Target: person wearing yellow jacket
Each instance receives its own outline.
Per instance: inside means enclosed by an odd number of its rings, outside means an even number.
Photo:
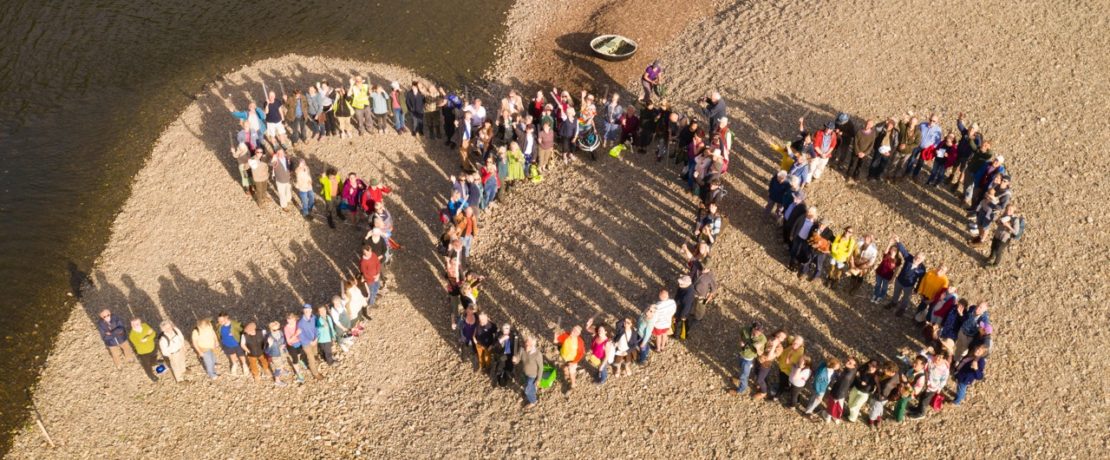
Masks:
[[[796,335],[787,339],[783,345],[784,347],[782,353],[777,357],[777,362],[779,373],[778,386],[778,390],[775,394],[784,396],[784,400],[790,389],[789,376],[794,367],[802,360],[805,355],[804,339],[801,335]],[[773,394],[771,399],[776,398]]]
[[[129,333],[128,339],[134,349],[141,367],[148,377],[153,382],[158,382],[158,377],[154,370],[157,360],[156,346],[157,342],[157,333],[151,326],[138,318],[134,318],[131,322],[131,329]]]
[[[830,246],[830,270],[829,275],[826,281],[827,286],[834,289],[836,288],[842,276],[849,269],[849,259],[855,254],[857,243],[853,236],[853,231],[851,226],[847,226],[840,235],[835,238]]]
[[[372,133],[371,117],[370,112],[370,88],[360,75],[349,80],[350,87],[348,92],[351,98],[350,104],[353,109],[357,132],[361,136],[364,131],[368,134]]]
[[[923,322],[927,316],[924,312],[938,293],[948,288],[950,283],[947,274],[947,265],[941,264],[940,266],[926,272],[918,286],[917,293],[922,297],[915,312],[915,319],[920,318],[919,322]]]

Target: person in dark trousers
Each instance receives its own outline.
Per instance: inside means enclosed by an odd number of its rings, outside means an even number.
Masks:
[[[543,355],[536,343],[536,338],[529,336],[524,341],[524,347],[522,352],[519,356],[520,362],[525,379],[524,385],[525,409],[531,409],[538,403],[537,392],[537,382],[542,375],[543,369]]]
[[[674,330],[675,338],[681,340],[685,340],[688,336],[691,326],[695,322],[694,315],[695,305],[697,301],[691,277],[684,275],[678,279],[678,288],[675,295],[675,300],[678,306],[677,312],[675,316],[675,326]]]
[[[424,115],[425,97],[420,88],[420,83],[413,80],[411,89],[405,93],[405,102],[412,120],[412,136],[424,135]]]
[[[490,373],[492,384],[496,387],[506,387],[511,379],[515,366],[521,359],[521,343],[519,334],[506,322],[501,327],[500,333],[491,348],[492,362]]]
[[[893,240],[903,260],[903,264],[895,282],[894,293],[891,302],[883,307],[889,310],[898,305],[897,316],[903,315],[920,281],[926,273],[926,253],[911,254],[900,241],[896,235]]]
[[[856,359],[850,357],[845,360],[844,367],[836,381],[831,387],[826,400],[826,410],[824,418],[826,422],[833,421],[840,424],[843,414],[844,408],[853,384],[858,372]]]

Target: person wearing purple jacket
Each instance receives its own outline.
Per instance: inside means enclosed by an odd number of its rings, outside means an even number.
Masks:
[[[119,318],[113,315],[108,309],[104,309],[99,314],[99,319],[96,323],[102,340],[110,354],[117,370],[121,369],[123,360],[125,360],[130,363],[135,361],[135,356],[129,343],[128,338],[129,332],[124,322]]]
[[[346,219],[343,213],[344,209],[351,211],[354,221],[357,222],[357,213],[360,207],[359,205],[361,194],[366,188],[366,184],[356,173],[351,172],[343,183],[340,192],[340,202],[336,212],[341,221]]]
[[[900,241],[896,235],[893,240],[904,261],[895,283],[894,293],[891,301],[884,308],[889,310],[898,305],[897,315],[901,316],[907,308],[917,286],[926,273],[926,255],[923,253],[911,254]]]

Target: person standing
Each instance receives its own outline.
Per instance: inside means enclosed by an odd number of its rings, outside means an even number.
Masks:
[[[811,362],[811,358],[803,355],[801,359],[793,366],[789,376],[789,383],[790,387],[789,396],[783,398],[783,403],[787,408],[792,409],[798,408],[802,393],[812,373]]]
[[[743,395],[748,391],[749,379],[755,359],[762,354],[768,339],[763,332],[762,322],[754,321],[750,327],[741,330],[740,351],[740,370],[738,378],[734,378],[732,381],[735,387],[732,392],[739,395]]]
[[[215,351],[217,344],[217,336],[209,319],[205,318],[198,321],[196,327],[192,332],[191,337],[191,342],[199,358],[202,362],[206,373],[211,380],[216,380],[219,376],[216,371],[216,358]]]
[[[332,116],[336,121],[336,130],[341,138],[350,138],[352,129],[351,126],[351,119],[354,113],[353,104],[352,106],[353,98],[342,88],[335,89],[335,101],[332,107]]]
[[[786,332],[780,329],[774,333],[774,334],[764,347],[763,352],[759,355],[758,360],[759,369],[757,374],[756,383],[759,388],[758,392],[753,395],[753,399],[760,400],[765,398],[771,391],[768,385],[767,378],[776,366],[776,361],[783,352],[783,343],[787,338]]]
[[[651,339],[654,324],[655,306],[654,304],[646,309],[639,317],[636,324],[636,335],[640,338],[639,349],[637,360],[637,364],[644,365],[647,363],[650,353],[652,340]]]
[[[847,420],[854,423],[858,421],[858,418],[862,408],[871,396],[875,389],[876,385],[876,379],[879,375],[878,362],[871,359],[855,377],[850,390],[847,409],[848,409]]]
[[[271,169],[268,161],[266,161],[262,150],[260,148],[248,161],[248,166],[250,167],[253,186],[254,197],[257,205],[261,208],[265,207],[266,199],[268,195],[268,188],[271,177]]]
[[[284,107],[286,111],[285,120],[289,125],[291,142],[294,146],[297,142],[305,142],[309,139],[307,132],[306,119],[309,115],[308,109],[309,103],[300,89],[295,89],[292,97],[285,100]]]
[[[334,355],[334,345],[339,339],[336,326],[326,306],[317,307],[316,326],[318,333],[318,345],[321,353],[325,361],[329,366],[334,366],[336,362]]]
[[[378,256],[374,254],[373,247],[369,245],[364,245],[361,258],[359,264],[361,274],[368,293],[368,306],[372,307],[375,305],[378,292],[381,286],[381,261]]]
[[[130,344],[128,340],[128,332],[127,328],[122,320],[112,314],[110,310],[104,309],[99,314],[99,319],[96,324],[102,340],[109,352],[115,366],[117,370],[122,369],[122,363],[125,359],[128,362],[134,362],[135,358]]]
[[[492,368],[492,349],[497,341],[497,334],[498,330],[497,325],[492,322],[486,313],[483,312],[478,314],[478,322],[474,330],[472,338],[477,356],[478,372],[489,372]]]
[[[152,382],[158,382],[158,377],[153,367],[157,364],[156,339],[157,333],[150,325],[144,322],[139,318],[135,318],[131,320],[131,329],[128,335],[128,339],[134,349],[137,358],[144,372]]]
[[[350,87],[348,92],[351,98],[350,105],[353,110],[354,119],[359,137],[365,132],[368,134],[372,132],[372,128],[370,112],[370,89],[368,84],[364,82],[362,76],[357,76],[349,80]]]
[[[278,99],[274,91],[267,92],[267,99],[264,105],[266,130],[264,132],[266,139],[276,150],[285,148],[288,141],[284,124],[285,118],[283,112],[284,99]]]
[[[885,408],[885,403],[896,396],[901,382],[901,378],[898,374],[899,370],[897,364],[891,361],[886,361],[875,377],[875,386],[873,395],[870,399],[870,408],[867,420],[867,425],[875,429],[879,427]]]
[[[852,153],[850,157],[846,172],[849,182],[855,182],[858,178],[862,166],[867,163],[875,146],[877,134],[874,120],[866,120],[864,129],[856,135],[853,142]]]
[[[324,96],[319,90],[316,85],[309,85],[306,98],[307,124],[311,134],[306,140],[311,139],[320,140],[325,133]]]
[[[439,104],[443,96],[438,93],[434,85],[429,85],[425,88],[423,106],[423,124],[429,139],[437,140],[443,137],[443,120],[439,108]]]
[[[1013,204],[1009,204],[1005,208],[1001,216],[997,218],[994,234],[991,241],[990,252],[986,260],[986,266],[998,266],[1001,262],[1003,255],[1013,239],[1017,236],[1020,229],[1019,223],[1022,218],[1016,213],[1016,209]]]
[[[826,399],[826,410],[824,418],[826,422],[833,420],[837,423],[841,423],[842,418],[845,405],[851,391],[858,372],[856,358],[849,357],[845,361],[843,370],[832,386],[831,390]]]
[[[284,211],[288,212],[288,206],[292,198],[292,184],[291,186],[292,166],[290,160],[286,157],[284,149],[279,149],[275,151],[271,164],[273,175],[273,179],[275,183],[280,207]]]
[[[655,351],[660,353],[665,351],[667,346],[668,338],[672,331],[672,322],[677,310],[677,303],[670,298],[669,292],[665,289],[660,289],[658,296],[658,300],[654,305],[654,324],[652,334],[655,339]]]
[[[842,112],[837,115],[835,122],[835,128],[838,138],[838,145],[832,161],[836,166],[843,166],[847,161],[848,157],[852,155],[852,149],[857,131],[856,127],[848,114]]]
[[[163,321],[160,323],[161,337],[158,342],[159,350],[163,357],[167,359],[176,382],[181,382],[185,381],[187,366],[185,359],[185,340],[184,336],[178,328],[169,321]]]
[[[641,78],[641,82],[644,92],[640,100],[646,103],[651,101],[656,92],[656,87],[662,83],[663,70],[660,64],[659,60],[654,60],[645,70]]]
[[[949,357],[946,351],[942,350],[938,353],[933,353],[931,348],[926,348],[914,360],[915,370],[924,368],[925,376],[925,387],[919,398],[917,407],[909,413],[909,418],[914,419],[924,418],[929,407],[940,407],[932,403],[935,397],[943,398],[942,394],[947,384],[950,374]]]
[[[888,310],[898,306],[897,315],[901,316],[908,307],[914,289],[926,272],[925,262],[927,256],[923,253],[911,254],[895,235],[894,242],[904,262],[895,282],[894,293],[891,302],[884,307]]]
[[[501,324],[500,333],[491,347],[492,361],[490,371],[490,377],[494,387],[506,387],[512,377],[515,364],[520,361],[521,347],[519,336],[509,323]]]
[[[390,105],[393,114],[394,128],[399,135],[405,131],[405,114],[412,106],[406,107],[406,99],[405,94],[396,80],[391,83],[391,92],[389,93]]]
[[[299,337],[300,341],[310,373],[318,380],[324,378],[318,369],[319,350],[318,343],[318,330],[316,326],[316,318],[314,314],[312,305],[308,304],[303,304],[303,314],[296,326],[300,333]]]
[[[411,116],[412,122],[412,136],[424,135],[424,110],[425,96],[421,89],[421,84],[417,81],[413,81],[410,90],[405,93],[405,102]]]
[[[831,358],[826,362],[819,364],[813,373],[813,393],[803,413],[808,416],[812,416],[824,398],[830,387],[836,379],[836,374],[840,371],[841,365],[840,361],[836,358]]]
[[[218,333],[220,346],[225,355],[231,363],[231,376],[239,375],[240,368],[245,376],[247,372],[247,363],[245,354],[240,343],[240,339],[242,334],[242,326],[240,322],[231,320],[227,312],[221,312],[218,316],[217,320],[219,325],[219,329]]]
[[[695,290],[690,276],[685,275],[678,278],[678,288],[676,292],[675,301],[677,305],[674,324],[674,334],[677,340],[686,340],[690,325],[694,322],[694,308],[697,301]]]
[[[259,331],[255,322],[249,322],[243,329],[240,341],[242,347],[246,355],[246,365],[254,381],[259,382],[261,371],[265,371],[265,376],[269,376],[273,375],[269,361],[266,356],[267,340],[262,331]]]
[[[298,163],[294,173],[294,188],[296,189],[301,206],[301,213],[304,219],[311,221],[312,217],[311,213],[315,203],[315,195],[312,182],[312,177],[307,162],[307,158],[302,158]]]
[[[333,215],[336,213],[340,194],[340,183],[337,170],[333,167],[328,167],[325,173],[322,173],[318,180],[321,186],[320,193],[325,205],[325,210],[329,227],[335,229],[335,224]]]
[[[574,326],[570,331],[556,331],[554,338],[555,343],[559,348],[559,355],[564,363],[562,367],[564,376],[568,381],[570,390],[573,390],[576,385],[576,375],[578,371],[578,364],[585,355],[586,346],[584,341],[581,337],[582,330],[581,326]]]
[[[967,396],[967,391],[974,382],[983,379],[986,362],[985,357],[987,350],[986,346],[980,345],[973,348],[969,354],[962,359],[956,367],[955,376],[957,384],[957,390],[953,405],[961,405]]]
[[[389,96],[380,85],[374,85],[371,90],[370,96],[373,121],[373,128],[379,134],[384,134],[388,124],[387,120],[389,117]]]
[[[814,154],[809,163],[810,170],[808,175],[810,180],[815,181],[819,179],[823,174],[838,145],[838,139],[834,122],[828,122],[824,127],[815,134],[813,142]],[[809,182],[804,179],[803,182]]]
[[[542,376],[543,368],[543,356],[537,345],[535,337],[527,336],[524,341],[524,349],[521,355],[520,360],[522,371],[525,377],[524,389],[525,407],[526,410],[535,407],[538,402],[537,393],[537,380]]]
[[[779,372],[778,379],[778,389],[770,394],[770,399],[774,400],[778,395],[782,395],[785,399],[791,387],[791,373],[805,356],[804,339],[801,335],[797,335],[789,338],[784,342],[784,348],[782,353],[778,356],[777,363]],[[784,406],[790,400],[783,400]]]
[[[272,369],[272,374],[275,386],[285,386],[286,384],[282,379],[285,367],[289,360],[285,350],[286,344],[280,323],[277,321],[271,321],[268,326],[268,332],[265,336],[265,347],[266,361]]]

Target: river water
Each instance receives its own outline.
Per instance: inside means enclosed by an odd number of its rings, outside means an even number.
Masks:
[[[292,53],[370,60],[404,66],[444,83],[477,80],[492,63],[510,0],[402,0],[309,2],[272,0],[265,2],[162,0],[140,2],[113,0],[54,2],[7,0],[0,2],[0,182],[0,377],[0,457],[10,448],[9,431],[26,423],[27,393],[49,353],[58,328],[71,309],[81,280],[107,242],[112,221],[129,194],[132,178],[141,168],[160,132],[192,101],[192,96],[218,76],[259,59]]]

